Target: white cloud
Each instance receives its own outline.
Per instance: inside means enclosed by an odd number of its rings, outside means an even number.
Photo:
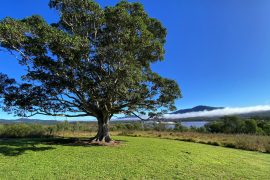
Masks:
[[[179,114],[165,114],[164,117],[170,119],[178,118],[182,118],[201,117],[212,117],[219,116],[234,115],[250,113],[259,112],[270,111],[270,105],[258,105],[260,106],[242,107],[227,107],[223,109],[218,109],[210,111],[204,111],[194,112]]]
[[[185,118],[205,117],[217,117],[229,115],[235,115],[251,113],[259,112],[270,111],[270,105],[257,105],[259,106],[241,107],[227,107],[222,109],[218,109],[210,111],[204,111],[194,112],[179,114],[164,114],[163,117],[168,119]],[[139,118],[125,118],[121,120],[134,120]],[[145,116],[142,118],[147,118],[147,116]]]

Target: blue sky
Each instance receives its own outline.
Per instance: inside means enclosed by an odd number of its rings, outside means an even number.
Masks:
[[[166,47],[166,55],[164,61],[153,65],[153,69],[157,72],[166,77],[174,79],[178,82],[182,90],[183,98],[178,100],[176,104],[178,108],[186,108],[198,105],[223,106],[249,106],[270,104],[270,1],[268,0],[199,0],[162,0],[156,1],[144,0],[140,0],[151,17],[159,19],[167,29],[168,33]],[[57,14],[47,6],[48,1],[44,0],[40,1],[32,0],[2,0],[0,8],[0,19],[9,16],[15,18],[22,18],[36,14],[43,16],[49,23],[53,22],[57,20]],[[18,78],[23,71],[22,67],[18,65],[15,59],[11,55],[0,53],[0,72],[6,73],[12,77]],[[109,5],[113,5],[119,1],[113,0],[97,0],[102,6]],[[0,112],[0,118],[13,118],[15,117]],[[41,118],[49,119],[46,116]]]

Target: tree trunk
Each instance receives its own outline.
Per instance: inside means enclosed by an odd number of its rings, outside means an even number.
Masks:
[[[108,122],[110,122],[106,119],[105,121],[101,119],[98,119],[98,130],[97,134],[93,139],[93,141],[106,142],[108,143],[109,142],[112,140],[109,133],[109,126]]]

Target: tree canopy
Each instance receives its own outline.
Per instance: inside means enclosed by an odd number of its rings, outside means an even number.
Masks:
[[[20,64],[26,67],[27,71],[21,78],[20,83],[4,74],[0,74],[0,97],[2,101],[2,110],[21,116],[45,115],[71,117],[92,116],[96,117],[100,126],[99,140],[105,139],[110,140],[107,125],[113,114],[143,114],[147,111],[149,117],[166,111],[175,109],[174,100],[182,96],[176,81],[162,77],[151,70],[151,63],[164,60],[164,47],[166,35],[166,30],[157,19],[149,17],[140,3],[130,3],[123,0],[114,6],[102,8],[99,4],[90,0],[49,0],[50,8],[56,9],[59,15],[59,21],[49,25],[42,17],[35,15],[22,19],[15,19],[8,17],[0,21],[0,51],[8,51],[16,57]]]

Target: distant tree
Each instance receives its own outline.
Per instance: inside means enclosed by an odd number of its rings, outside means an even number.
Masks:
[[[267,125],[266,123],[264,127],[263,130],[266,135],[270,135],[270,122],[267,123]]]
[[[77,120],[76,122],[72,124],[72,131],[75,132],[76,131],[80,131],[81,129],[81,125]]]
[[[242,133],[244,124],[243,120],[242,120],[237,116],[224,116],[226,117],[222,117],[221,119],[223,122],[223,126],[222,128],[224,133]]]
[[[270,135],[270,123],[269,119],[265,118],[267,120],[259,119],[259,117],[257,121],[258,131],[262,131],[264,134],[269,135]]]
[[[246,133],[255,134],[257,131],[258,127],[257,126],[257,122],[253,119],[248,119],[250,120],[246,120],[244,126],[244,132]]]
[[[153,129],[157,131],[165,131],[166,129],[166,125],[161,122],[157,122],[156,124],[155,122]]]
[[[175,125],[174,130],[178,131],[179,130],[180,130],[182,126],[180,122],[177,122]]]
[[[213,133],[219,133],[224,132],[223,128],[224,124],[222,121],[212,121],[214,122],[210,122],[206,124],[205,125],[206,131]]]
[[[181,96],[177,83],[173,80],[162,77],[151,70],[151,64],[164,58],[164,46],[166,34],[166,30],[157,19],[150,18],[139,3],[130,3],[123,1],[112,7],[103,8],[92,0],[50,0],[49,6],[59,12],[59,23],[48,24],[42,17],[35,15],[21,20],[6,18],[0,21],[0,48],[13,54],[18,60],[20,64],[26,67],[26,73],[19,82],[4,75],[0,74],[0,97],[3,101],[3,110],[21,116],[45,115],[54,116],[72,117],[93,116],[97,118],[99,128],[94,140],[107,142],[112,141],[109,134],[108,123],[114,114],[142,114],[146,111],[150,118],[167,110],[175,110],[174,101]]]
[[[260,131],[260,133],[265,133],[263,127],[264,129],[263,121],[257,121],[253,119],[244,120],[236,116],[225,116],[221,118],[219,119],[221,120],[214,121],[206,124],[205,126],[205,130],[209,132],[220,133],[245,133],[254,134]]]

